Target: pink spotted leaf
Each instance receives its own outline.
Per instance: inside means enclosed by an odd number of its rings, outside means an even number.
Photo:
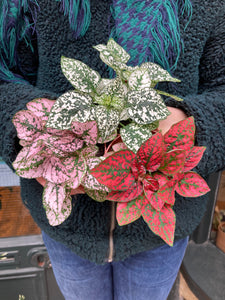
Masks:
[[[98,132],[97,125],[96,121],[93,121],[82,123],[75,121],[73,121],[71,125],[71,129],[74,133],[82,138],[86,143],[87,144],[95,145],[97,142],[98,136]]]
[[[51,100],[44,98],[37,98],[39,99],[35,99],[27,103],[27,109],[33,112],[36,116],[41,118],[43,121],[47,121],[48,119],[49,114],[53,105],[55,101],[56,100]]]
[[[49,182],[47,182],[44,189],[43,194],[43,205],[45,209],[47,217],[51,226],[55,226],[59,225],[67,219],[71,213],[72,207],[71,201],[70,190],[67,190],[64,184],[60,185],[61,184],[56,184]]]
[[[43,129],[43,126],[40,120],[33,112],[26,110],[21,110],[14,115],[13,119],[13,123],[16,128],[18,138],[27,141],[31,142],[32,141],[40,135]]]

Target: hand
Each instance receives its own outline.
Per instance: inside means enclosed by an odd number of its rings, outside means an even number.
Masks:
[[[84,189],[82,185],[78,186],[76,189],[72,189],[70,194],[72,195],[81,194],[85,194],[85,193]],[[46,181],[43,177],[39,177],[35,179],[44,187],[46,183]]]
[[[172,125],[181,121],[188,117],[187,116],[181,109],[180,109],[172,107],[167,107],[168,109],[171,113],[166,119],[160,121],[158,129],[161,130],[162,134],[164,134],[170,129]]]

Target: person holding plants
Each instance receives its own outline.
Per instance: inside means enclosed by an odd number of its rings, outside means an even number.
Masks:
[[[194,117],[196,131],[192,146],[195,150],[206,147],[202,158],[195,170],[205,179],[212,173],[225,168],[225,111],[224,107],[225,89],[225,28],[224,24],[225,6],[222,1],[158,0],[147,1],[125,0],[47,0],[3,0],[0,7],[0,54],[1,148],[0,155],[11,168],[17,156],[28,144],[27,137],[20,143],[12,120],[13,116],[28,105],[29,109],[33,109],[29,103],[32,99],[46,99],[43,101],[35,100],[37,105],[49,103],[72,89],[72,85],[65,77],[59,64],[62,56],[81,61],[100,74],[101,78],[112,78],[114,74],[99,57],[99,53],[92,46],[106,44],[111,37],[131,56],[127,63],[130,67],[141,66],[148,62],[154,62],[182,82],[159,82],[156,89],[181,97],[184,101],[177,101],[167,95],[164,100],[170,114],[158,123],[156,134],[165,136],[171,130],[171,126]],[[208,194],[198,197],[183,197],[181,188],[177,190],[175,201],[172,205],[176,218],[174,241],[167,245],[162,237],[154,231],[158,221],[153,218],[151,231],[144,218],[138,217],[126,226],[120,226],[115,218],[115,205],[113,201],[94,201],[80,185],[72,190],[70,213],[60,224],[50,224],[42,203],[43,187],[46,183],[46,178],[29,179],[21,177],[21,193],[22,199],[36,223],[40,226],[58,284],[66,300],[79,299],[166,299],[175,280],[187,246],[189,236],[200,222],[206,208]],[[154,187],[155,176],[150,190],[159,189]],[[155,214],[163,219],[163,215],[153,210]],[[146,177],[141,176],[141,187]],[[187,162],[188,155],[182,160]],[[161,170],[167,169],[161,165]]]

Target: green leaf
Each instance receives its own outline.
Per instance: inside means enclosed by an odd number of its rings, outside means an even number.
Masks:
[[[117,43],[116,43],[112,38],[108,40],[107,47],[113,55],[115,57],[119,60],[118,61],[125,63],[130,59],[130,55]]]
[[[147,125],[140,125],[135,123],[131,123],[129,124],[123,128],[120,129],[121,138],[128,148],[135,153],[136,153],[142,144],[148,139],[152,136],[151,130],[149,126]]]
[[[152,123],[158,120],[160,120],[164,119],[170,114],[166,106],[161,98],[154,89],[144,89],[146,90],[136,91],[132,91],[128,93],[128,108],[127,110],[129,117],[137,123],[143,125]]]
[[[130,90],[138,90],[148,88],[152,87],[151,86],[151,78],[149,74],[148,70],[144,69],[138,69],[133,72],[132,73],[129,78],[128,83]]]
[[[90,107],[92,103],[92,98],[88,95],[83,95],[74,91],[69,91],[60,96],[56,101],[53,106],[50,113],[46,126],[61,130],[70,129],[71,124],[73,120],[76,120],[75,117],[78,113],[78,112],[83,115],[82,121],[78,120],[76,121],[85,122],[89,119],[91,114],[90,109]]]
[[[108,109],[107,107],[101,106],[96,106],[95,111],[95,116],[97,124],[98,124],[99,134],[103,140],[105,139],[114,133],[118,126],[119,122],[119,113],[117,110],[113,109]]]
[[[183,99],[174,95],[164,92],[165,91],[156,90],[156,91],[158,94],[167,96],[172,98],[178,101],[183,101]]]
[[[82,62],[80,61],[62,56],[61,61],[61,66],[63,73],[68,80],[74,87],[76,90],[87,93],[90,93],[95,90],[96,87],[101,78],[98,72],[97,72],[93,70],[88,66]]]
[[[121,73],[122,70],[127,69],[126,62],[129,60],[130,56],[123,48],[112,39],[110,39],[107,44],[108,45],[103,45],[101,44],[93,47],[100,52],[100,56],[101,60],[109,66],[111,67],[117,72]]]
[[[168,72],[158,65],[154,63],[150,62],[145,62],[147,63],[143,63],[140,67],[140,69],[147,69],[150,77],[152,81],[157,82],[165,81],[180,82],[180,80],[171,76]]]
[[[85,192],[89,197],[98,202],[104,202],[106,200],[107,196],[108,193],[106,192],[101,191],[97,190],[91,190],[84,187]]]

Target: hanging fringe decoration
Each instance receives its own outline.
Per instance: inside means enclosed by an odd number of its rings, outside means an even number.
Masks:
[[[35,30],[35,26],[36,14],[38,6],[36,0],[1,0],[0,7],[0,79],[6,82],[27,83],[21,76],[10,71],[18,66],[17,48],[20,41],[24,40],[28,46],[32,49],[31,38]],[[32,20],[28,20],[28,14],[30,15]]]
[[[115,21],[115,25],[112,31],[111,36],[123,47],[131,54],[130,64],[136,65],[146,61],[156,62],[169,71],[173,71],[176,67],[182,50],[183,43],[180,34],[179,16],[182,15],[186,21],[186,27],[191,18],[192,12],[192,6],[190,0],[141,0],[113,0],[112,11],[112,15]],[[17,46],[23,39],[32,50],[31,36],[34,32],[38,6],[37,0],[0,0],[0,79],[6,82],[27,83],[21,76],[10,71],[18,67]],[[90,0],[49,0],[60,2],[60,7],[66,17],[68,16],[71,29],[72,29],[76,38],[85,34],[89,26],[91,18],[90,4]]]
[[[64,15],[69,17],[69,21],[71,29],[74,31],[75,37],[76,38],[85,34],[90,24],[91,17],[90,4],[90,0],[55,0],[61,3],[61,9],[64,13]]]
[[[181,13],[188,22],[190,20],[192,13],[192,6],[190,0],[185,0],[181,1],[175,0],[155,0],[151,1],[123,0],[113,0],[113,8],[112,13],[115,20],[115,26],[111,36],[124,48],[131,54],[130,65],[136,65],[147,61],[151,61],[157,63],[169,71],[173,71],[177,66],[178,60],[182,50],[183,44],[180,34],[179,17]]]

